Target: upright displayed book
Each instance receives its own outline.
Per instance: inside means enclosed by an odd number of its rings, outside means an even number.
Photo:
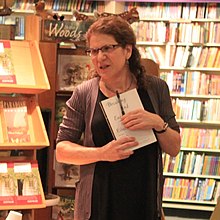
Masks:
[[[109,126],[115,139],[119,139],[120,137],[127,136],[135,137],[138,142],[139,142],[138,146],[133,147],[132,150],[135,150],[141,147],[147,146],[148,145],[156,141],[156,138],[154,134],[152,129],[144,130],[130,130],[124,127],[124,126],[121,121],[122,111],[121,107],[122,107],[125,113],[126,113],[133,110],[139,109],[143,109],[143,106],[139,96],[136,89],[135,89],[127,91],[128,92],[121,93],[119,98],[116,96],[103,100],[100,104]],[[122,104],[122,106],[119,105]]]
[[[76,183],[79,179],[79,166],[77,165],[71,164],[61,163],[56,160],[55,155],[54,157],[54,163],[55,181],[55,187],[75,187],[76,185]]]
[[[14,65],[13,61],[11,48],[10,41],[0,41],[0,83],[4,83],[15,84],[16,82],[16,77],[14,69]]]
[[[76,86],[85,80],[86,80],[92,68],[92,65],[90,57],[83,55],[85,56],[79,55],[73,55],[59,54],[58,57],[58,72],[59,86],[58,90],[72,91]]]
[[[60,196],[60,201],[57,206],[53,206],[52,211],[52,220],[56,220],[60,219],[65,220],[72,220],[74,217],[74,196],[68,195],[70,196],[66,196],[62,195],[64,196]]]
[[[3,111],[3,115],[7,129],[8,141],[12,143],[23,143],[30,142],[30,132],[28,123],[27,106],[26,102],[21,100],[12,101],[8,101],[4,100],[5,101],[0,101],[0,110],[2,109]]]
[[[40,176],[38,168],[38,165],[36,161],[32,161],[30,162],[1,162],[0,165],[0,209],[3,210],[13,209],[34,208],[45,207],[45,200],[43,191],[41,183]]]

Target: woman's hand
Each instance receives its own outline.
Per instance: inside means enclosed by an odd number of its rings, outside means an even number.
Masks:
[[[162,130],[163,129],[164,121],[159,115],[140,109],[129,112],[121,117],[122,122],[126,128],[131,130],[146,129],[154,129],[158,131]],[[168,127],[166,131],[166,132],[160,134],[156,134],[162,150],[172,156],[176,156],[179,153],[180,149],[180,141],[181,143],[180,135],[178,132]]]
[[[162,125],[163,127],[164,122],[160,116],[156,114],[154,114],[142,109],[136,109],[138,110],[131,111],[122,116],[121,121],[122,119],[122,122],[126,128],[132,130],[136,130],[141,129],[139,130],[151,129],[153,128],[157,130],[161,130]]]
[[[103,146],[104,147],[99,148],[102,162],[103,161],[111,161],[111,162],[128,158],[129,157],[134,153],[130,148],[138,145],[138,142],[134,140],[136,139],[132,137],[123,137],[117,140],[114,140]]]

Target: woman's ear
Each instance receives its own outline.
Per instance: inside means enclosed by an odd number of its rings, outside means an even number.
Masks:
[[[126,57],[128,61],[131,56],[132,52],[132,45],[128,44],[130,45],[126,45],[125,50],[126,48],[126,54],[127,52]]]

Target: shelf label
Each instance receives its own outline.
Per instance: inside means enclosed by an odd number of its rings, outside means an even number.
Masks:
[[[41,21],[43,22],[42,29],[42,40],[46,41],[67,42],[74,42],[85,41],[85,34],[92,22],[88,21],[72,21],[68,20],[64,21],[59,21],[46,19],[46,20]]]

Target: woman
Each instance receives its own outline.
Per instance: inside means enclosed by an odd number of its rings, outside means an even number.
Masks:
[[[67,102],[67,113],[58,131],[56,157],[59,162],[70,163],[80,165],[80,179],[76,187],[75,204],[75,220],[134,220],[148,220],[161,219],[162,185],[163,187],[161,151],[176,157],[180,149],[180,142],[179,127],[176,122],[170,99],[169,91],[166,83],[157,77],[147,76],[140,62],[140,55],[135,45],[136,39],[133,30],[127,22],[118,16],[99,18],[99,19],[91,25],[87,33],[88,53],[91,57],[95,69],[98,76],[83,83],[76,88],[71,97]],[[135,110],[123,115],[121,119],[125,127],[132,130],[145,129],[153,129],[157,137],[157,141],[147,146],[133,151],[128,149],[138,144],[134,137],[123,137],[114,141],[110,130],[100,107],[100,101],[116,95],[116,91],[123,92],[136,88],[143,104],[144,110]],[[82,134],[84,134],[83,144],[78,144]]]

